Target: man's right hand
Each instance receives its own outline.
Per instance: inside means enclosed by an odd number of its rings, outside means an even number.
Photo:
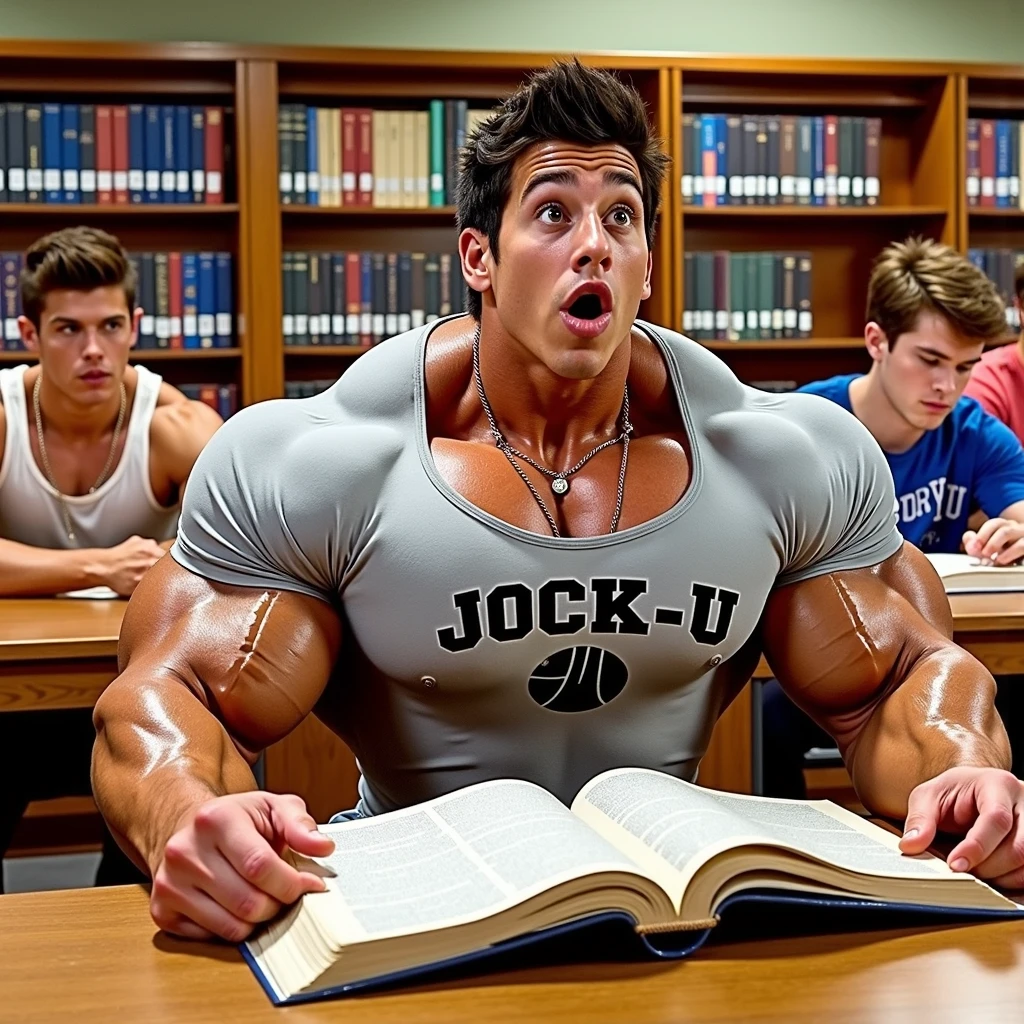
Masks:
[[[122,596],[130,596],[144,575],[166,551],[154,540],[137,536],[133,536],[116,546],[102,551],[100,573],[103,583]]]
[[[282,906],[295,902],[303,893],[324,891],[324,881],[315,874],[298,871],[281,856],[286,846],[306,856],[326,856],[333,848],[333,841],[319,832],[301,797],[256,791],[213,798],[185,815],[167,842],[158,863],[152,866],[151,915],[156,924],[166,931],[190,938],[207,939],[218,937],[234,943],[244,940],[258,923],[272,918]]]

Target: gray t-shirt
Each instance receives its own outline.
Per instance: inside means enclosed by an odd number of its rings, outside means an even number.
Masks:
[[[739,680],[748,677],[759,652],[755,630],[771,589],[825,573],[874,565],[899,550],[892,479],[880,448],[856,418],[815,395],[771,395],[743,386],[723,363],[699,345],[675,333],[638,322],[664,355],[692,451],[692,479],[679,503],[655,519],[608,536],[560,539],[524,531],[475,507],[447,484],[432,463],[425,422],[424,351],[431,325],[395,337],[364,355],[331,389],[312,399],[263,402],[232,417],[203,451],[190,477],[173,557],[187,569],[220,583],[300,592],[336,604],[344,618],[346,639],[332,682],[317,710],[352,748],[362,768],[361,807],[370,814],[406,805],[482,780],[507,776],[535,781],[568,802],[590,777],[613,766],[645,766],[692,780],[724,700]]]

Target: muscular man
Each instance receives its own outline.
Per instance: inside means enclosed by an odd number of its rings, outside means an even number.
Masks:
[[[891,476],[876,445],[855,418],[811,396],[770,396],[744,387],[713,355],[678,335],[634,319],[650,288],[652,234],[665,162],[637,94],[610,75],[573,64],[554,65],[515,93],[471,138],[459,179],[459,246],[471,309],[383,343],[317,399],[257,405],[230,422],[201,456],[187,493],[177,544],[135,592],[122,637],[122,672],[97,705],[94,780],[99,804],[127,851],[154,876],[150,909],[157,924],[181,935],[239,940],[286,902],[322,885],[278,856],[285,845],[311,855],[330,850],[297,797],[258,792],[250,767],[259,750],[288,733],[313,710],[351,745],[362,767],[360,814],[376,814],[494,776],[532,779],[567,801],[597,770],[639,764],[693,779],[718,714],[748,677],[763,646],[790,693],[837,736],[865,803],[882,814],[909,817],[904,850],[921,851],[939,825],[969,833],[952,854],[954,864],[1006,882],[1020,881],[1020,785],[1007,771],[1007,740],[992,706],[993,681],[979,664],[949,641],[949,609],[937,578],[895,530]]]
[[[24,314],[18,322],[26,348],[38,354],[39,364],[0,370],[0,597],[45,595],[102,585],[129,596],[145,572],[164,554],[174,537],[182,487],[200,451],[221,421],[207,406],[189,400],[144,368],[127,366],[142,310],[135,307],[136,274],[117,238],[83,226],[45,236],[27,251],[21,284]],[[88,768],[94,735],[88,710],[30,712],[0,716],[0,758],[4,783],[0,806],[0,851],[4,851],[29,800],[90,792]],[[101,878],[121,877],[107,872],[105,860]]]

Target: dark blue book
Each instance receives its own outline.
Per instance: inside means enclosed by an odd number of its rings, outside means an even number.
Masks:
[[[69,204],[77,204],[81,202],[81,197],[79,175],[80,163],[79,108],[77,104],[62,104],[61,110],[62,166],[62,178],[63,202]]]
[[[129,151],[128,184],[130,204],[140,204],[146,201],[146,157],[145,153],[146,129],[145,108],[140,104],[130,104],[128,108],[128,133]]]
[[[360,252],[360,344],[368,346],[373,343],[373,302],[374,280],[373,254],[369,252]]]
[[[996,207],[1008,207],[1010,203],[1010,178],[1011,150],[1010,136],[1011,122],[1002,118],[995,123],[996,145],[995,190]]]
[[[63,160],[62,129],[62,113],[60,104],[44,104],[42,110],[42,142],[43,194],[45,203],[61,204],[64,200],[62,176]]]
[[[727,143],[728,129],[726,115],[722,114],[714,116],[715,130],[716,177],[716,205],[725,205],[729,203],[728,190],[728,164]]]
[[[937,928],[970,921],[1022,919],[1024,908],[968,874],[955,875],[938,857],[903,857],[893,834],[829,801],[785,801],[713,792],[654,771],[626,768],[601,773],[566,807],[539,786],[512,779],[480,783],[404,810],[321,827],[335,842],[335,852],[310,865],[326,880],[328,895],[310,894],[292,912],[241,945],[242,954],[275,1005],[295,1003],[430,980],[449,981],[487,972],[566,962],[679,959],[694,954],[707,942],[910,927]],[[557,693],[570,667],[566,659],[561,674],[543,679],[547,693]]]
[[[95,204],[97,199],[96,151],[95,138],[95,106],[91,104],[83,104],[78,107],[79,117],[78,142],[79,168],[78,173],[81,202],[85,204]]]
[[[198,257],[198,317],[199,347],[204,349],[215,348],[217,303],[215,257],[212,252],[199,252]]]
[[[144,202],[151,204],[160,203],[162,199],[161,182],[161,174],[163,167],[163,143],[160,107],[156,105],[144,105],[144,156],[145,178]]]
[[[318,159],[317,108],[310,106],[306,108],[307,134],[307,176],[306,180],[307,188],[307,205],[319,206],[320,177]]]
[[[157,349],[156,321],[157,299],[157,290],[155,256],[153,252],[144,252],[138,255],[138,304],[143,310],[140,324],[137,347],[141,349]]]
[[[167,204],[177,203],[176,176],[175,132],[175,107],[163,104],[160,108],[160,202]]]
[[[215,348],[231,348],[234,330],[233,315],[233,292],[232,255],[226,252],[217,252],[215,258],[216,288],[215,311]]]
[[[233,384],[217,386],[217,412],[225,422],[232,415],[237,411],[237,387]]]
[[[812,180],[812,205],[825,205],[825,122],[823,116],[814,116],[813,121]]]
[[[190,107],[178,104],[174,109],[174,152],[175,194],[176,202],[180,204],[192,202],[190,147],[191,126],[190,121]]]
[[[205,108],[201,106],[192,106],[190,110],[190,158],[192,202],[198,204],[204,203],[206,187],[205,178]]]
[[[200,349],[198,318],[198,257],[196,253],[182,253],[182,301],[183,345],[185,349]]]

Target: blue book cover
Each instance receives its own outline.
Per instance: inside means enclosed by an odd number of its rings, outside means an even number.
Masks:
[[[230,348],[233,340],[233,290],[232,255],[226,252],[217,252],[215,259],[216,287],[215,314],[215,345],[219,348]]]
[[[369,344],[373,334],[373,266],[372,253],[362,252],[360,256],[360,344]]]
[[[63,163],[62,126],[61,104],[43,104],[42,128],[43,150],[42,157],[44,202],[58,204],[63,203],[62,174]]]
[[[716,161],[716,205],[724,205],[728,204],[727,149],[727,115],[721,114],[714,117]]]
[[[160,203],[162,198],[161,189],[161,173],[163,165],[163,147],[161,125],[160,107],[155,105],[144,105],[144,158],[145,178],[144,201],[148,203]]]
[[[79,108],[77,104],[62,104],[61,110],[62,166],[62,178],[63,202],[70,204],[77,204],[81,202],[79,175],[80,159],[79,120]]]
[[[704,171],[704,195],[701,205],[707,206],[717,203],[717,198],[711,199],[717,196],[717,152],[716,143],[717,139],[716,124],[716,119],[714,115],[704,115],[702,119],[701,160],[701,166]],[[708,170],[715,168],[713,173],[709,175]]]
[[[995,122],[996,144],[995,191],[995,203],[997,207],[1008,207],[1010,203],[1010,134],[1011,124],[1008,120],[1000,119]]]
[[[175,127],[175,107],[163,104],[160,108],[160,133],[161,137],[160,176],[160,202],[167,204],[177,203],[176,180]]]
[[[190,108],[185,105],[177,105],[174,109],[174,162],[176,203],[192,203],[190,152],[191,131],[190,118]]]
[[[198,321],[198,259],[196,253],[182,253],[182,308],[183,330],[183,347],[187,349],[200,349]]]
[[[236,410],[236,391],[234,385],[219,385],[217,391],[217,412],[225,422]]]
[[[143,104],[130,104],[128,108],[128,130],[129,152],[128,185],[130,203],[139,204],[145,202],[145,114]]]
[[[205,109],[201,106],[192,106],[190,113],[191,120],[190,155],[192,202],[198,204],[205,203]]]
[[[205,349],[215,347],[217,305],[215,259],[213,252],[200,252],[198,256],[198,315],[199,347]]]
[[[306,108],[307,132],[307,204],[315,206],[319,204],[320,178],[318,160],[317,108],[310,106]]]
[[[984,250],[976,248],[972,249],[969,249],[967,255],[970,262],[983,272],[985,271]]]
[[[825,205],[825,122],[823,116],[814,116],[813,121],[812,164],[812,205]]]

